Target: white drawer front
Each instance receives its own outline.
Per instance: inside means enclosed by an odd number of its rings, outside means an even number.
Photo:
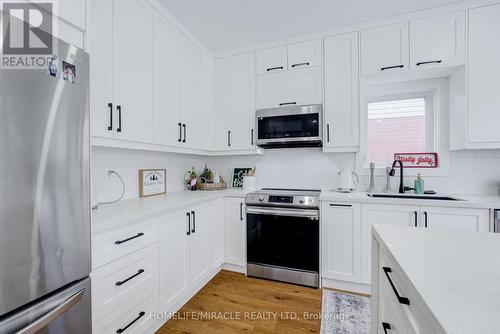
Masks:
[[[92,240],[93,258],[93,269],[97,268],[105,264],[113,261],[138,250],[150,244],[157,242],[158,238],[157,227],[157,217],[149,220],[128,225],[121,228],[115,229],[94,235]]]
[[[429,333],[439,333],[439,328],[431,324],[435,321],[426,308],[418,295],[407,280],[399,266],[393,262],[386,254],[381,254],[381,265],[379,275],[379,287],[382,301],[384,298],[392,303],[405,330],[408,334]],[[391,281],[400,297],[408,299],[409,305],[400,302],[397,297],[396,293],[391,285]],[[384,267],[392,270],[387,274],[384,272]]]
[[[125,333],[128,334],[149,334],[153,332],[151,327],[155,325],[156,320],[151,319],[151,313],[158,311],[158,290],[156,287],[152,287],[130,299],[119,307],[114,309],[102,319],[94,323],[93,332],[97,334]]]
[[[92,288],[93,318],[97,320],[101,319],[107,313],[123,304],[133,296],[139,294],[146,289],[158,282],[158,244],[154,244],[149,246],[102,267],[92,273]]]

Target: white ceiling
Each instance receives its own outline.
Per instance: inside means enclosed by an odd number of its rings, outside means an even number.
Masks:
[[[283,0],[157,0],[196,37],[210,49],[214,52],[248,46],[349,25],[439,6],[460,1],[453,0]]]

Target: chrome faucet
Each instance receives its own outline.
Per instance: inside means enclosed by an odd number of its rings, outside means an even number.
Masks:
[[[399,189],[399,193],[403,194],[405,193],[403,175],[403,163],[399,160],[395,160],[392,165],[391,171],[389,173],[390,176],[394,176],[395,174],[395,165],[399,163],[400,167],[400,180]]]

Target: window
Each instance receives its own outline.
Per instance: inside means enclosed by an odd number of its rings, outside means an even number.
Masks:
[[[449,151],[448,94],[448,84],[446,79],[428,79],[375,85],[365,85],[360,92],[362,104],[360,112],[360,149],[356,156],[356,172],[367,176],[370,172],[370,163],[375,163],[376,175],[386,175],[385,167],[390,166],[394,158],[394,153],[435,152],[439,154],[439,167],[434,169],[425,169],[425,176],[430,175],[434,176],[449,175]],[[422,170],[408,168],[405,175],[413,175],[417,173],[422,173]]]
[[[413,98],[415,99],[392,100],[368,103],[368,161],[378,163],[386,163],[393,160],[394,153],[422,152],[426,151],[425,119],[426,107],[425,98]]]

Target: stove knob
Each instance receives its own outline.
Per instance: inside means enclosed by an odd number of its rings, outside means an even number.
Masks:
[[[259,196],[258,200],[261,202],[264,201],[265,197],[264,199],[264,196]]]
[[[304,201],[306,200],[303,199],[299,200],[300,205],[301,204],[304,204],[306,202]]]

